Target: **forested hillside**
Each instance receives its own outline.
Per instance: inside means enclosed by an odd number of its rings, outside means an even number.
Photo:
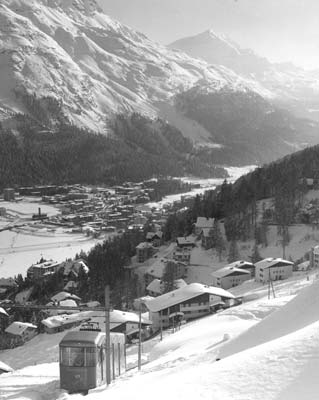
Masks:
[[[262,241],[263,231],[269,222],[268,218],[278,226],[279,234],[288,237],[284,240],[289,240],[287,227],[297,221],[299,209],[302,205],[302,197],[309,189],[304,178],[313,178],[314,185],[318,187],[319,183],[319,146],[313,146],[257,169],[237,180],[233,185],[225,180],[223,184],[215,190],[207,192],[204,196],[196,196],[191,209],[186,212],[171,216],[168,221],[165,232],[167,238],[191,232],[192,226],[198,216],[212,217],[224,221],[226,233],[228,240],[244,240],[256,238],[257,243]],[[257,204],[261,199],[272,198],[274,208],[268,216],[266,210],[257,220]]]
[[[199,176],[213,176],[223,177],[227,176],[225,169],[214,166],[214,161],[207,152],[195,149],[190,141],[184,138],[178,130],[160,120],[151,120],[138,114],[134,114],[126,116],[120,115],[114,118],[111,129],[113,133],[107,136],[100,134],[93,134],[89,131],[65,123],[63,119],[58,113],[58,104],[46,101],[45,105],[34,100],[27,105],[31,109],[38,108],[38,119],[32,118],[25,115],[17,115],[11,120],[11,124],[6,123],[6,127],[0,125],[0,188],[15,185],[28,185],[48,183],[62,184],[67,183],[103,183],[110,184],[119,183],[127,180],[140,181],[155,176],[182,176],[186,174],[193,174]]]

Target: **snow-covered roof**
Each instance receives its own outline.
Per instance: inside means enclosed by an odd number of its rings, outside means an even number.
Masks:
[[[77,307],[77,303],[72,299],[65,299],[67,300],[60,301],[59,306],[66,307]]]
[[[160,240],[162,238],[163,234],[163,232],[159,231],[155,232],[148,232],[146,236],[146,239],[151,240],[155,237],[157,236]]]
[[[236,261],[227,265],[228,267],[241,268],[254,267],[254,264],[250,262],[243,260],[239,260],[237,261]]]
[[[193,283],[186,286],[165,294],[146,302],[147,308],[152,312],[157,312],[161,310],[165,309],[176,304],[178,304],[198,296],[205,293],[225,298],[233,299],[235,296],[229,292],[223,289],[211,286],[204,285],[199,283]]]
[[[12,278],[1,278],[0,281],[0,287],[17,287],[17,285],[16,281]]]
[[[195,246],[195,238],[193,237],[178,237],[176,240],[178,246]]]
[[[163,290],[162,291],[162,287],[163,285],[161,280],[156,278],[148,285],[146,289],[149,291],[159,294],[161,294]]]
[[[0,308],[0,314],[2,315],[9,316],[7,312],[1,307]]]
[[[110,312],[110,319],[111,323],[118,323],[135,322],[139,322],[139,315],[135,313],[131,312],[126,312],[119,310],[114,310]],[[151,321],[142,316],[142,323],[151,325],[152,323]]]
[[[30,323],[21,322],[17,321],[15,321],[5,329],[5,332],[10,333],[10,334],[19,336],[22,335],[25,330],[29,328],[37,329],[37,326]]]
[[[151,266],[147,268],[146,273],[154,277],[155,278],[161,279],[164,273],[166,266],[168,260],[163,258],[159,259],[157,259]]]
[[[297,269],[300,271],[305,271],[309,269],[310,267],[310,261],[308,260],[306,261],[305,261],[297,265]]]
[[[147,242],[141,242],[140,244],[135,247],[138,249],[151,248],[152,246],[152,244]]]
[[[7,372],[11,372],[14,370],[11,367],[4,363],[0,361],[0,371]]]
[[[74,295],[71,294],[71,293],[64,291],[58,293],[52,297],[51,298],[52,301],[55,301],[60,302],[67,299],[80,300],[81,300],[78,296]]]
[[[212,228],[214,224],[214,219],[212,218],[201,217],[197,217],[197,220],[195,224],[196,228]]]
[[[68,314],[64,314],[56,316],[49,317],[41,321],[42,324],[49,328],[53,328],[65,325],[72,323],[79,322],[89,319],[91,318],[92,312],[88,311],[77,313],[76,313],[69,315]]]
[[[251,272],[244,269],[237,268],[232,266],[226,266],[214,272],[213,271],[212,275],[217,278],[221,278],[225,277],[229,275],[235,275],[233,274],[240,275],[247,275]]]
[[[256,263],[255,266],[257,268],[261,268],[265,269],[266,268],[275,267],[279,264],[282,264],[282,266],[286,266],[293,265],[293,262],[288,261],[281,258],[266,258]]]

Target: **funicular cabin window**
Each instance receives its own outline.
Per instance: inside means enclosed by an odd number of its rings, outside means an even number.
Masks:
[[[88,366],[96,366],[96,348],[68,347],[61,347],[61,364],[65,366],[79,367]]]

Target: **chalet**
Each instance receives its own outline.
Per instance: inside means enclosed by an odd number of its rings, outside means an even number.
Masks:
[[[163,232],[159,231],[155,232],[148,232],[146,236],[146,238],[147,242],[152,243],[152,244],[154,247],[158,247],[162,244]]]
[[[15,321],[5,329],[5,333],[15,341],[15,342],[24,343],[27,341],[32,339],[33,337],[37,335],[37,326],[30,323]]]
[[[191,255],[191,249],[189,248],[182,249],[176,248],[173,253],[173,259],[176,261],[182,262],[188,264],[190,263]]]
[[[56,304],[60,304],[62,301],[71,300],[75,301],[79,301],[81,300],[80,297],[65,291],[62,291],[51,297],[51,301]],[[76,303],[75,304],[76,306]]]
[[[18,287],[18,286],[16,282],[13,278],[1,278],[0,281],[0,299],[4,299],[7,295],[9,291],[14,289]]]
[[[0,375],[4,373],[12,372],[14,370],[6,364],[0,361]]]
[[[214,218],[198,217],[196,222],[194,225],[194,231],[195,235],[199,236],[202,232],[203,229],[212,229],[214,225]]]
[[[252,263],[247,261],[241,260],[239,260],[227,265],[230,267],[235,267],[233,268],[243,269],[249,271],[250,271],[252,277],[256,276],[255,275],[255,265]]]
[[[50,261],[44,261],[40,263],[36,264],[34,264],[30,267],[28,268],[27,273],[27,277],[34,280],[44,278],[51,275],[56,272],[60,269],[61,264],[52,260],[48,260]]]
[[[187,264],[173,260],[169,260],[162,258],[164,259],[159,259],[154,262],[146,271],[144,277],[145,283],[147,287],[154,279],[162,279],[168,264],[171,269],[173,277],[175,280],[184,278],[187,273]]]
[[[114,310],[110,312],[110,332],[124,333],[128,341],[138,337],[139,327],[139,315],[135,313],[131,312],[126,312],[119,310]],[[152,325],[152,321],[151,321],[143,316],[141,316],[141,324],[142,332],[147,333],[144,331]]]
[[[145,303],[149,310],[154,329],[165,328],[169,326],[171,321],[177,314],[182,315],[185,321],[201,317],[210,313],[210,304],[217,300],[232,299],[236,298],[230,293],[223,289],[215,287],[204,285],[197,283],[193,283],[157,297]]]
[[[149,295],[155,297],[156,297],[163,294],[164,292],[164,283],[162,280],[158,279],[154,279],[147,287],[146,289]],[[186,282],[182,279],[177,279],[174,282],[175,289],[187,286]]]
[[[296,270],[299,271],[309,271],[310,267],[310,261],[308,260],[306,261],[305,261],[296,265]]]
[[[80,325],[84,322],[90,321],[92,315],[92,311],[85,311],[77,313],[69,314],[65,314],[53,316],[47,318],[41,321],[45,332],[50,334],[60,332]]]
[[[151,258],[154,252],[154,249],[151,243],[145,242],[141,242],[136,248],[137,261],[140,263],[144,263],[147,259]]]
[[[220,287],[224,289],[228,289],[237,286],[241,284],[245,281],[251,279],[251,272],[247,270],[243,269],[237,268],[231,265],[228,265],[212,273],[213,281],[213,286]]]
[[[89,269],[87,265],[84,260],[80,259],[75,259],[77,260],[69,260],[64,262],[60,264],[60,267],[63,268],[63,274],[66,280],[67,279],[77,279],[80,272],[84,272],[86,275],[89,271]]]
[[[293,273],[293,262],[288,261],[280,258],[267,258],[260,261],[255,264],[255,281],[263,283],[276,280],[281,280],[289,278]]]
[[[194,237],[190,236],[188,237],[178,237],[176,240],[176,242],[178,249],[188,249],[190,250],[196,246],[195,239]]]

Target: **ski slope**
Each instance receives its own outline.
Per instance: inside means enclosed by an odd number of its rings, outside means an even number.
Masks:
[[[319,310],[319,281],[317,272],[313,272],[308,277],[305,273],[275,284],[276,298],[268,298],[267,287],[250,282],[233,290],[238,295],[243,295],[248,301],[238,306],[182,326],[181,330],[175,333],[166,331],[162,342],[157,338],[143,344],[143,360],[148,362],[144,364],[140,372],[133,369],[111,384],[109,388],[101,387],[90,391],[87,400],[117,399],[139,399],[145,395],[155,400],[166,399],[262,400],[269,399],[280,400],[317,399],[319,387],[317,373],[319,366]],[[82,395],[78,394],[71,395],[59,389],[58,344],[65,333],[53,335],[40,335],[21,348],[0,352],[0,360],[16,370],[0,376],[0,399],[26,399],[33,400],[44,399],[75,400],[82,399]],[[136,347],[131,347],[128,352],[130,363],[136,358]]]

